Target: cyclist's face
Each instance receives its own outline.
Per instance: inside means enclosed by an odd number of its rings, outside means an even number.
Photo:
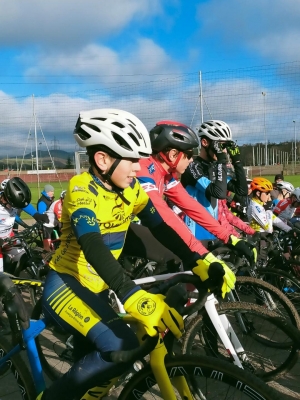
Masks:
[[[141,168],[139,163],[139,159],[127,158],[129,159],[122,159],[113,173],[111,178],[112,178],[113,183],[118,187],[122,189],[124,189],[128,187],[136,176],[136,174]]]
[[[261,192],[261,197],[260,195],[261,200],[264,204],[271,200],[270,192]]]
[[[179,174],[183,174],[186,169],[188,166],[193,160],[192,155],[193,155],[193,151],[192,150],[186,153],[183,153],[176,167],[176,172]]]

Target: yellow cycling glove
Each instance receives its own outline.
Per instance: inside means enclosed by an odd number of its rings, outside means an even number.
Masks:
[[[202,282],[203,282],[209,279],[212,281],[220,281],[221,291],[222,297],[224,298],[226,294],[230,292],[235,287],[236,278],[234,274],[228,266],[221,260],[215,257],[212,253],[208,253],[204,259],[198,259],[197,264],[192,270],[193,273],[199,276]],[[223,269],[222,273],[216,277],[209,275],[209,268],[212,263],[216,263],[220,265]]]
[[[168,328],[174,335],[177,338],[181,337],[184,325],[182,316],[173,308],[168,306],[168,304],[164,302],[165,296],[149,293],[143,290],[139,290],[126,300],[124,307],[125,311],[135,318],[143,324],[148,335],[153,336],[157,335],[157,332],[163,332]]]

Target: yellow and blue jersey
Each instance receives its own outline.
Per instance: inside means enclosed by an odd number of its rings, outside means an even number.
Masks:
[[[80,175],[74,176],[70,181],[63,206],[62,215],[62,222],[63,226],[60,245],[50,263],[50,267],[60,273],[67,273],[73,276],[84,286],[97,294],[108,287],[91,265],[88,264],[78,242],[79,237],[88,233],[100,232],[104,242],[116,259],[120,256],[131,219],[132,214],[139,214],[147,220],[151,221],[150,225],[159,224],[162,220],[150,201],[148,196],[135,178],[131,185],[123,191],[123,196],[128,200],[129,204],[125,203],[116,192],[107,190],[103,185],[99,185],[90,173],[85,172]],[[99,260],[99,264],[105,262],[105,260]]]

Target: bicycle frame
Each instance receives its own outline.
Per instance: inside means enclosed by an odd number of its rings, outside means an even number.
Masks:
[[[245,351],[242,345],[234,331],[229,321],[225,315],[219,316],[216,308],[217,300],[213,294],[212,294],[207,297],[205,304],[205,308],[209,317],[215,328],[222,342],[228,353],[231,357],[235,365],[243,369],[243,367],[238,354],[241,354],[243,361],[247,360],[247,355],[246,357]],[[135,280],[134,281],[137,285],[151,283],[168,279],[172,276],[179,274],[182,274],[182,271],[177,273],[171,274],[156,275],[148,277]],[[124,309],[122,304],[115,295],[116,300],[120,313],[124,313]],[[242,326],[244,331],[247,331],[243,323],[241,316],[238,315],[239,322]],[[185,274],[193,275],[191,271],[186,271]]]
[[[192,400],[193,398],[185,378],[181,377],[176,377],[172,378],[172,384],[164,365],[164,359],[168,352],[163,341],[161,335],[159,335],[156,346],[150,353],[150,365],[158,385],[165,400],[176,400],[177,398],[172,385],[173,384],[184,399]],[[0,358],[0,369],[4,366],[6,362],[14,355],[26,349],[27,354],[33,378],[37,393],[44,391],[46,387],[41,364],[36,346],[35,339],[46,327],[46,323],[44,319],[38,320],[30,320],[30,326],[27,330],[23,331],[24,349],[18,344],[2,358]],[[124,319],[128,324],[137,324],[137,336],[141,344],[142,342],[142,337],[144,337],[146,332],[143,326],[137,323],[137,321],[132,317],[126,314],[120,314],[120,317]],[[93,388],[93,394],[96,395],[101,393],[101,397],[96,397],[100,399],[109,391],[111,386],[106,383],[104,387]]]

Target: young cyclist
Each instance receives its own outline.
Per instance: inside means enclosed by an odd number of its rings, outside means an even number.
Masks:
[[[47,212],[54,200],[54,187],[49,184],[44,185],[44,189],[41,193],[41,197],[39,199],[37,203],[37,209],[40,214]],[[43,226],[43,246],[45,250],[46,251],[50,251],[51,240],[51,236],[53,231],[53,227],[52,226],[48,224]]]
[[[292,190],[289,196],[289,197],[283,200],[279,201],[273,211],[274,215],[278,216],[278,218],[279,218],[286,223],[290,222],[290,221],[293,217],[297,208],[300,207],[300,189],[299,187]],[[283,183],[281,183],[276,186],[279,188],[279,185]]]
[[[292,228],[290,227],[279,218],[270,210],[265,210],[264,206],[270,199],[270,193],[273,187],[271,182],[265,178],[257,177],[251,182],[252,196],[247,212],[250,225],[255,231],[260,232],[264,232],[273,233],[273,226],[275,226],[282,230],[289,232]]]
[[[123,303],[126,311],[135,317],[144,325],[146,332],[152,336],[169,328],[176,337],[180,337],[183,326],[182,318],[175,310],[164,302],[164,296],[149,293],[134,284],[123,270],[117,260],[122,249],[132,214],[138,215],[139,219],[150,229],[151,233],[183,260],[190,259],[192,271],[203,281],[208,279],[209,262],[191,250],[174,230],[164,221],[136,178],[136,174],[140,169],[139,158],[148,158],[151,153],[151,146],[148,131],[139,119],[125,111],[113,109],[100,109],[80,113],[74,132],[74,137],[79,145],[86,148],[91,167],[89,171],[73,177],[70,181],[64,201],[62,213],[63,230],[60,245],[50,263],[51,270],[47,275],[43,296],[44,315],[52,318],[63,328],[73,333],[75,339],[85,337],[92,345],[92,350],[73,365],[69,372],[38,396],[38,400],[69,400],[82,397],[87,390],[102,383],[107,387],[111,386],[115,378],[129,367],[128,363],[116,364],[109,359],[110,351],[121,350],[129,350],[138,346],[137,340],[134,334],[124,321],[120,319],[109,305],[107,288],[111,288]],[[216,260],[221,264],[223,277],[221,290],[223,295],[234,287],[235,276],[222,261]]]
[[[25,212],[36,220],[44,223],[49,222],[47,215],[40,214],[30,203],[31,199],[31,193],[29,188],[25,182],[19,177],[15,177],[8,180],[5,185],[4,189],[0,193],[0,212],[1,216],[0,233],[0,237],[5,236],[8,231],[11,233],[11,223],[13,220],[13,226],[15,222],[16,222],[22,226],[26,227],[21,219],[18,214],[20,210]]]
[[[52,231],[55,235],[56,239],[60,236],[61,232],[62,225],[61,220],[62,213],[62,209],[64,198],[66,194],[66,190],[63,190],[60,195],[60,198],[57,200],[52,202],[49,208],[45,213],[48,217],[49,218],[49,222],[48,224],[44,224],[45,227],[53,229],[53,231]]]
[[[31,193],[29,188],[25,182],[18,177],[7,180],[3,190],[0,194],[0,239],[1,243],[0,248],[0,271],[3,272],[4,268],[3,259],[5,262],[5,272],[11,272],[9,268],[11,265],[6,263],[12,260],[12,254],[16,258],[15,250],[10,246],[8,248],[2,247],[5,239],[13,235],[13,228],[16,220],[16,218],[21,225],[22,221],[17,214],[19,209],[25,210],[37,219],[38,214],[34,208],[30,203],[31,199]],[[4,333],[8,333],[9,331],[6,326],[1,317],[0,318],[0,335]]]
[[[162,197],[164,196],[189,217],[226,243],[238,245],[243,252],[249,250],[245,242],[239,240],[230,232],[225,229],[206,211],[204,207],[191,197],[183,187],[177,176],[183,174],[192,161],[193,149],[197,147],[199,143],[197,136],[193,130],[187,126],[179,122],[171,121],[159,121],[156,125],[150,132],[150,137],[153,153],[149,159],[143,159],[141,162],[141,169],[137,174],[138,180],[167,224],[176,230],[191,250],[196,251],[200,254],[207,253],[207,250],[201,242],[197,240],[181,219],[167,204]],[[214,257],[211,253],[209,257]]]
[[[215,120],[203,122],[199,129],[198,134],[200,138],[201,146],[198,157],[190,164],[182,176],[181,181],[189,194],[198,202],[203,205],[210,214],[224,226],[230,226],[225,214],[219,210],[219,200],[226,199],[227,191],[231,191],[240,196],[247,196],[248,191],[246,178],[241,159],[239,150],[232,140],[232,135],[230,127],[224,121]],[[197,239],[208,241],[216,238],[213,232],[200,225],[188,215],[185,218],[185,222]],[[231,156],[232,164],[234,169],[235,179],[227,178],[227,154]]]
[[[281,181],[277,183],[276,186],[278,193],[277,198],[272,201],[273,207],[275,206],[281,201],[289,198],[291,194],[294,190],[294,186],[290,183],[286,181]]]

